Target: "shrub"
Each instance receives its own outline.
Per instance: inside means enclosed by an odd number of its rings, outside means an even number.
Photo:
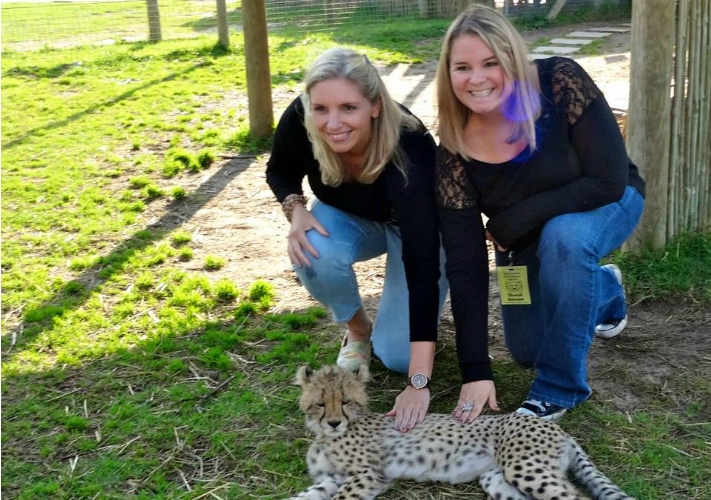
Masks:
[[[274,297],[274,290],[272,285],[266,282],[261,280],[256,280],[250,287],[248,294],[250,300],[254,302],[261,302],[263,298],[267,298],[270,302]]]
[[[156,281],[156,278],[154,274],[150,272],[145,272],[136,279],[135,283],[136,287],[142,290],[147,290],[151,288]]]
[[[181,261],[187,261],[192,259],[193,255],[193,249],[188,247],[184,247],[179,250],[178,256]]]
[[[270,148],[272,144],[272,137],[264,138],[257,138],[252,136],[247,125],[242,125],[236,132],[225,141],[224,146],[228,149],[244,153],[260,153]]]
[[[171,236],[171,240],[174,245],[178,246],[183,245],[191,241],[192,235],[188,232],[184,230],[179,230],[174,232]]]
[[[143,176],[136,176],[138,177],[133,177],[129,179],[129,182],[131,186],[135,189],[140,189],[145,187],[151,184],[151,180],[147,177]]]
[[[258,311],[257,306],[253,302],[247,301],[242,301],[239,305],[235,311],[235,317],[238,319],[256,315]]]
[[[226,262],[224,258],[211,255],[207,255],[205,259],[204,266],[205,269],[210,271],[214,270],[218,270],[224,266]]]
[[[162,171],[162,175],[167,178],[173,177],[181,171],[183,167],[181,163],[171,159],[166,159],[163,166]]]
[[[148,184],[143,190],[143,194],[147,201],[162,197],[166,194],[164,190],[160,189],[159,187],[154,184]]]
[[[215,293],[218,299],[223,302],[230,302],[234,300],[239,296],[240,292],[238,288],[230,280],[224,279],[218,281],[215,285]]]
[[[171,195],[175,200],[184,199],[186,196],[186,192],[184,188],[180,187],[174,187],[171,191]]]
[[[194,155],[179,147],[173,147],[166,152],[166,158],[182,163],[183,167],[188,168],[192,165],[197,164],[197,161]]]
[[[200,152],[197,158],[198,165],[202,168],[208,168],[215,160],[215,155],[209,150],[205,149]]]

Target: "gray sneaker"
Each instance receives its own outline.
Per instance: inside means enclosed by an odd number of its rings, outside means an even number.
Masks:
[[[608,323],[604,323],[596,325],[596,335],[603,338],[611,338],[616,336],[624,330],[627,324],[628,317],[626,316],[625,317],[617,320],[613,320]],[[610,269],[616,277],[619,284],[622,284],[622,273],[618,266],[614,264],[608,264],[601,267]]]

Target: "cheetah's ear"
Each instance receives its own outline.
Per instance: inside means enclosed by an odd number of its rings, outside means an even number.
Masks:
[[[356,372],[356,377],[360,382],[364,383],[368,382],[368,381],[370,377],[369,370],[367,366],[363,364],[361,364]]]
[[[314,372],[312,368],[307,365],[304,365],[299,368],[296,373],[294,380],[295,385],[303,386],[310,382],[311,377]]]

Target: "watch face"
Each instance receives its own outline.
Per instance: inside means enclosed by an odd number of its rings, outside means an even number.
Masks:
[[[411,378],[411,385],[417,389],[420,389],[425,388],[428,382],[428,378],[426,375],[420,373],[414,374]]]

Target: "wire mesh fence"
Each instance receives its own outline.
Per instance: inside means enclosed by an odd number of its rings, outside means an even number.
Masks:
[[[1,9],[3,50],[34,50],[46,47],[58,48],[87,44],[106,44],[124,41],[141,41],[149,39],[149,16],[154,30],[159,22],[161,39],[169,39],[204,36],[217,33],[216,0],[92,0],[41,1],[2,2]],[[494,6],[512,17],[525,16],[544,16],[557,0],[266,0],[267,19],[270,31],[297,29],[308,31],[333,30],[344,24],[373,23],[386,23],[396,19],[451,19],[472,1]],[[567,0],[563,12],[598,7],[603,4],[624,4],[630,0]],[[228,22],[231,31],[241,31],[241,0],[227,1]]]

